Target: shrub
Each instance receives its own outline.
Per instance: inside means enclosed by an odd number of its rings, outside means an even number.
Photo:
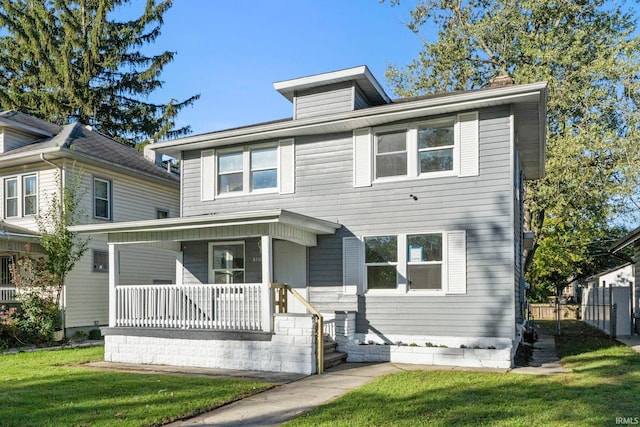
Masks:
[[[89,340],[100,340],[102,339],[102,335],[99,329],[92,329],[91,331],[90,329],[88,336]]]
[[[76,332],[73,338],[76,342],[77,341],[81,342],[87,339],[88,335],[88,333],[82,330],[80,330]]]
[[[54,331],[61,329],[62,323],[62,318],[58,307],[52,299],[45,296],[44,297],[35,292],[32,292],[21,295],[20,300],[21,305],[15,317],[15,325],[19,331],[21,341],[35,343],[48,343],[54,340]]]
[[[6,349],[15,346],[19,344],[18,337],[18,331],[15,324],[16,308],[12,307],[0,306],[0,350]]]

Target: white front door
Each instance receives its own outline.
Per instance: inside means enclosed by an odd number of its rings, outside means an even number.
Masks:
[[[287,241],[279,240],[273,240],[273,274],[274,282],[279,283],[285,283],[289,285],[308,300],[307,277],[307,247]],[[306,308],[294,297],[289,294],[288,301],[288,311],[296,313],[307,313]]]

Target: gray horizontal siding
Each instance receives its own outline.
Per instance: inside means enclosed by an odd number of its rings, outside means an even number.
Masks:
[[[353,91],[351,83],[341,83],[321,88],[299,92],[296,97],[295,110],[295,117],[299,119],[307,117],[354,110],[354,106]]]
[[[320,304],[325,311],[332,308],[327,296],[334,292],[336,309],[358,309],[358,332],[366,332],[371,328],[390,334],[415,334],[513,337],[514,326],[513,208],[510,157],[510,134],[508,108],[481,110],[480,119],[480,175],[473,177],[449,177],[380,183],[364,188],[353,188],[353,153],[351,133],[296,138],[296,193],[288,195],[260,195],[221,199],[209,202],[200,202],[200,152],[184,152],[183,184],[184,188],[183,211],[184,216],[280,208],[339,223],[345,226],[335,235],[318,238],[318,246],[310,249],[309,286],[328,289],[310,293],[312,299],[322,293]],[[429,296],[416,294],[377,294],[370,292],[364,297],[346,297],[339,301],[338,295],[342,290],[342,237],[349,235],[375,235],[397,233],[412,233],[445,230],[467,230],[467,295]],[[410,193],[418,196],[417,202],[410,198]]]

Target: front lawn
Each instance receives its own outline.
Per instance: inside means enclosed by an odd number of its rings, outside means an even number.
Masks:
[[[196,414],[267,388],[269,384],[250,381],[218,379],[204,377],[137,374],[94,370],[77,366],[90,361],[103,360],[103,347],[94,347],[81,349],[0,355],[0,426],[152,426]]]
[[[337,400],[314,410],[291,422],[287,426],[448,426],[455,425],[544,426],[593,426],[616,425],[616,417],[640,417],[640,355],[577,321],[563,321],[563,335],[557,338],[557,345],[563,364],[573,371],[567,375],[544,376],[458,371],[411,371],[385,376],[345,395]],[[551,328],[551,324],[543,324],[542,328]]]

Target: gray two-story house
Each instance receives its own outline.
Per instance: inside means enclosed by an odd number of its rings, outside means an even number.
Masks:
[[[180,218],[82,227],[77,231],[107,233],[111,256],[110,328],[106,329],[106,360],[305,372],[318,371],[317,316],[310,315],[304,303],[289,295],[286,308],[268,287],[273,283],[286,283],[324,317],[324,330],[352,360],[391,360],[440,364],[509,367],[521,337],[520,326],[523,321],[523,180],[543,177],[545,156],[546,84],[499,84],[485,89],[396,100],[391,100],[365,66],[274,83],[274,87],[293,104],[293,118],[219,131],[153,144],[156,151],[182,160]],[[116,255],[127,245],[150,245],[175,251],[177,284],[122,287],[118,281]]]

